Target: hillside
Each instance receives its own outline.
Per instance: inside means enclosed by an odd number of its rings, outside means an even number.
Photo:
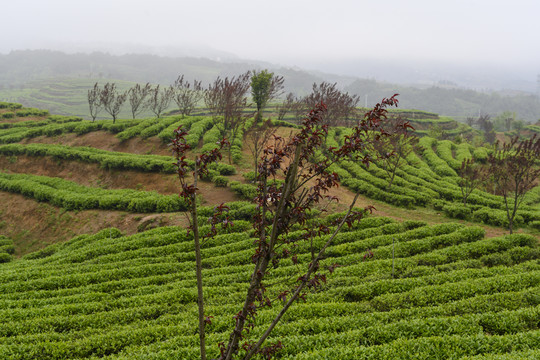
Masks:
[[[329,278],[328,284],[315,294],[310,294],[306,303],[298,303],[276,329],[270,341],[279,340],[285,344],[278,358],[295,359],[409,359],[457,358],[492,359],[494,355],[510,353],[504,359],[532,359],[539,355],[539,289],[540,273],[538,243],[533,237],[524,234],[485,239],[483,229],[455,224],[429,225],[419,221],[395,222],[387,218],[371,218],[342,234],[328,251],[324,266],[337,262],[341,265]],[[184,229],[165,227],[125,237],[116,229],[106,229],[94,235],[76,237],[64,244],[48,248],[11,263],[0,265],[2,316],[0,322],[0,357],[12,359],[104,358],[113,359],[196,359],[198,352],[196,329],[196,299],[192,244]],[[205,245],[203,251],[208,312],[214,317],[207,336],[211,356],[218,356],[217,343],[225,340],[231,319],[243,295],[250,267],[251,223],[236,218],[233,233],[220,235]],[[278,283],[296,275],[297,267],[286,261],[273,274]],[[269,319],[278,308],[261,310],[260,319]],[[366,248],[374,254],[372,258],[365,259]],[[396,256],[393,270],[392,251]]]
[[[346,91],[360,96],[362,105],[373,106],[380,98],[400,92],[400,102],[404,108],[422,109],[464,121],[468,117],[486,113],[493,117],[506,111],[515,112],[518,118],[534,124],[540,117],[540,102],[532,93],[522,92],[510,94],[495,92],[483,92],[441,84],[424,87],[415,87],[405,85],[311,71],[274,64],[240,60],[230,62],[188,57],[165,57],[153,55],[134,54],[118,56],[98,52],[71,54],[47,50],[25,50],[0,55],[0,101],[19,102],[28,107],[45,108],[56,114],[87,116],[86,92],[97,80],[102,84],[114,81],[121,88],[128,87],[135,83],[147,83],[169,85],[180,75],[202,81],[204,87],[218,76],[231,76],[255,69],[267,69],[285,78],[285,90],[302,97],[310,92],[313,83],[336,82]],[[381,64],[365,64],[371,67],[381,67]]]
[[[197,359],[196,295],[192,235],[186,232],[185,203],[178,196],[178,182],[168,144],[179,124],[190,130],[187,142],[195,148],[187,162],[219,140],[218,130],[207,116],[151,118],[89,121],[76,116],[60,116],[5,103],[0,110],[0,201],[4,202],[0,215],[0,359],[108,358],[113,359]],[[322,267],[339,264],[324,286],[293,307],[271,336],[285,345],[277,359],[532,359],[540,356],[540,185],[530,192],[519,212],[518,232],[507,235],[502,198],[479,189],[472,193],[468,206],[463,207],[455,173],[464,158],[485,159],[490,149],[424,136],[399,170],[390,189],[387,176],[377,163],[368,168],[344,159],[331,168],[341,177],[342,186],[330,192],[342,201],[330,208],[331,218],[343,210],[356,191],[361,194],[358,206],[375,205],[373,215],[344,230],[328,250]],[[203,244],[203,272],[209,315],[214,317],[207,331],[210,356],[219,356],[218,343],[227,339],[233,316],[239,309],[252,268],[253,236],[252,220],[254,205],[247,202],[254,187],[249,181],[253,160],[242,131],[232,141],[232,165],[225,161],[212,165],[209,176],[200,183],[203,224],[216,204],[228,202],[234,227]],[[272,272],[273,284],[294,283],[300,269],[287,258]],[[327,144],[340,145],[350,128],[330,128]],[[449,123],[443,116],[416,111],[417,123]],[[299,243],[298,258],[309,263],[310,249],[306,243]],[[268,324],[278,307],[261,310],[260,324]],[[287,136],[296,129],[280,127],[277,134]],[[315,246],[320,247],[326,238],[316,237]],[[278,287],[268,288],[275,299]],[[320,220],[332,228],[331,219]]]

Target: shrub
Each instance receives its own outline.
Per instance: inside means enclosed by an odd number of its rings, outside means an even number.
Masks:
[[[257,194],[257,190],[256,186],[248,184],[243,184],[237,181],[231,181],[230,184],[230,188],[238,195],[243,198],[247,200],[253,200]]]
[[[256,180],[255,172],[254,171],[251,171],[247,172],[242,174],[242,175],[246,181],[253,182]]]
[[[236,168],[232,165],[231,165],[224,163],[213,163],[208,166],[209,170],[214,170],[218,172],[221,175],[232,175],[236,173]]]
[[[469,218],[471,214],[471,210],[465,206],[461,205],[463,204],[456,205],[453,204],[443,205],[442,211],[446,214],[445,215],[452,218],[463,219],[467,219]]]
[[[16,103],[4,102],[0,102],[0,109],[17,109],[22,108],[22,104]]]
[[[0,253],[0,263],[3,263],[10,262],[12,259],[11,255],[10,255],[6,253]]]
[[[219,175],[212,178],[212,182],[214,183],[216,187],[227,187],[228,183],[229,183],[229,179],[223,176],[222,176]]]
[[[487,208],[483,208],[473,212],[472,217],[473,221],[482,222],[486,224],[503,227],[509,227],[509,221],[505,210],[500,210]],[[514,219],[514,227],[517,228],[524,224],[524,220],[522,216],[518,214]]]
[[[482,147],[477,147],[473,152],[473,157],[477,162],[484,163],[486,162],[488,155],[487,149]]]
[[[445,201],[441,200],[434,200],[432,203],[434,209],[440,211],[442,211],[444,207],[445,207],[447,203]]]

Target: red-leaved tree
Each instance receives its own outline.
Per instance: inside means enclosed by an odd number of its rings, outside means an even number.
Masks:
[[[492,190],[495,194],[503,197],[509,225],[508,230],[513,233],[514,219],[526,193],[530,190],[538,183],[540,175],[540,167],[537,160],[540,159],[540,139],[535,136],[527,140],[520,140],[516,136],[508,143],[503,144],[498,150],[488,155],[487,164],[487,170],[491,179]]]
[[[352,133],[345,137],[343,145],[338,148],[328,148],[325,144],[328,126],[322,123],[326,108],[324,104],[318,104],[304,120],[302,128],[288,140],[275,135],[274,143],[265,148],[258,165],[256,209],[253,219],[256,236],[254,253],[251,258],[253,266],[246,295],[241,308],[233,317],[234,326],[227,340],[219,344],[220,351],[219,360],[238,358],[249,359],[258,354],[268,359],[284,345],[279,342],[265,345],[266,340],[285,314],[296,301],[304,300],[308,292],[318,289],[326,280],[326,276],[334,270],[337,264],[331,266],[327,269],[322,269],[320,263],[326,251],[345,224],[350,226],[374,208],[370,206],[358,212],[354,207],[358,194],[350,204],[346,213],[331,226],[310,218],[312,209],[322,202],[338,200],[326,194],[331,189],[338,186],[339,176],[328,171],[331,165],[344,158],[364,163],[367,167],[373,160],[373,143],[388,135],[381,125],[387,114],[386,107],[397,105],[398,101],[395,95],[378,104],[354,127]],[[286,257],[296,265],[300,272],[294,285],[279,289],[270,289],[271,272]],[[279,312],[258,338],[251,338],[252,331],[257,325],[256,319],[259,310],[268,306],[279,307]],[[183,139],[184,133],[179,131],[174,143],[180,177],[185,177],[187,164],[184,154],[187,148]],[[201,341],[201,359],[207,358],[204,346],[204,325],[209,322],[199,303],[199,334]],[[312,254],[308,263],[301,263],[297,251],[299,242],[307,242]],[[193,199],[196,192],[196,182],[191,185],[182,184],[183,191]],[[303,229],[302,236],[288,237],[293,226],[299,226]],[[317,235],[325,238],[324,244],[316,249],[313,239]],[[206,160],[196,160],[194,177],[196,177]],[[196,218],[196,206],[192,205],[192,218]],[[193,220],[190,227],[195,231],[196,224]],[[275,178],[283,178],[283,182],[275,182]],[[201,281],[202,295],[202,280],[197,275],[197,282]],[[321,159],[320,153],[328,154]],[[218,156],[209,155],[212,160]]]
[[[463,206],[467,206],[467,200],[470,195],[475,189],[484,184],[487,179],[489,174],[483,166],[475,162],[474,159],[464,159],[458,173],[459,177],[458,182],[462,195]]]
[[[379,141],[374,142],[374,146],[378,159],[377,163],[386,173],[388,177],[388,189],[390,189],[393,183],[397,169],[404,163],[409,155],[414,149],[418,142],[418,137],[413,133],[414,129],[409,122],[400,117],[394,117],[387,120],[383,126],[389,136],[380,137]]]
[[[199,339],[201,355],[202,360],[206,360],[205,333],[205,326],[211,322],[211,317],[204,315],[204,302],[202,276],[201,239],[208,238],[215,236],[217,232],[216,226],[228,208],[222,204],[217,207],[211,222],[212,225],[210,233],[202,235],[199,232],[199,223],[197,213],[197,183],[200,177],[208,176],[208,165],[222,159],[221,151],[223,147],[228,145],[227,140],[223,139],[217,147],[196,157],[193,168],[190,167],[186,157],[186,153],[190,148],[185,139],[187,132],[180,127],[173,132],[175,136],[171,142],[172,150],[176,160],[175,165],[181,186],[180,196],[187,200],[189,211],[189,229],[193,234],[196,262],[197,296],[199,328]],[[226,216],[222,223],[224,229],[232,225]],[[191,177],[188,176],[191,169]]]

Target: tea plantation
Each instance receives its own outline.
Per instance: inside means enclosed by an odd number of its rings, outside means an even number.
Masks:
[[[345,187],[364,196],[413,212],[417,208],[432,208],[447,216],[476,223],[474,227],[452,222],[439,224],[372,216],[343,229],[326,252],[321,268],[339,264],[321,288],[293,306],[274,330],[268,342],[282,341],[284,348],[274,357],[278,359],[540,359],[540,248],[536,228],[540,228],[540,185],[529,192],[516,217],[524,232],[503,236],[488,235],[486,224],[505,228],[507,222],[502,197],[476,189],[463,207],[457,172],[464,158],[484,162],[491,149],[422,137],[418,148],[408,156],[389,189],[386,172],[374,163],[368,168],[343,158],[332,167]],[[199,355],[193,236],[181,227],[167,226],[133,234],[110,227],[94,234],[80,235],[19,257],[16,236],[0,236],[0,359],[197,359]],[[0,120],[0,156],[7,160],[22,156],[38,161],[47,158],[79,164],[93,164],[105,171],[175,174],[172,156],[108,151],[87,146],[69,146],[61,141],[66,136],[78,137],[97,132],[121,142],[151,140],[165,146],[179,125],[189,130],[188,143],[198,152],[210,148],[219,140],[219,130],[209,117],[201,116],[89,122],[77,117],[54,116],[37,109],[25,109],[14,104],[0,103],[0,114],[13,113]],[[218,343],[227,340],[234,323],[233,317],[242,306],[252,268],[254,232],[252,225],[254,204],[232,201],[230,215],[235,226],[202,244],[203,280],[207,315],[214,316],[206,331],[210,359],[219,356]],[[86,186],[61,178],[35,175],[20,169],[0,169],[0,192],[17,194],[71,213],[89,209],[150,214],[159,212],[172,213],[184,211],[187,205],[177,196],[131,189],[108,189]],[[253,184],[229,181],[236,173],[253,167],[243,156],[246,152],[242,130],[232,142],[231,157],[234,164],[214,163],[206,180],[231,189],[249,199],[253,197]],[[280,310],[279,292],[293,287],[302,269],[286,258],[271,273],[268,290],[274,306],[260,310],[256,328],[248,335],[255,340]],[[331,128],[327,140],[330,146],[341,144],[349,129]],[[310,247],[302,242],[297,249],[300,263],[310,263]],[[200,207],[204,234],[213,208]],[[326,240],[325,236],[314,239],[314,246],[319,249]],[[336,213],[323,220],[330,228]],[[287,235],[292,239],[299,236],[298,228]],[[0,234],[6,226],[0,217]]]
[[[340,234],[334,246],[330,247],[323,265],[340,264],[323,289],[307,296],[307,302],[296,304],[271,336],[284,342],[285,347],[278,358],[297,359],[457,359],[472,357],[482,359],[511,359],[534,358],[540,354],[540,251],[536,237],[522,234],[485,239],[483,229],[455,224],[428,225],[411,221],[398,223],[387,218],[364,219],[350,230]],[[196,295],[192,243],[184,230],[174,227],[164,227],[125,237],[117,229],[106,229],[97,234],[80,236],[0,266],[0,358],[11,359],[109,358],[114,359],[189,359],[197,357]],[[225,340],[232,323],[232,316],[240,306],[251,267],[251,223],[237,219],[232,231],[207,242],[203,246],[205,292],[209,314],[215,317],[207,335],[211,351],[217,357],[217,342]],[[276,283],[284,283],[297,274],[297,267],[285,261],[274,273]],[[259,321],[268,322],[278,307],[261,312]],[[249,216],[249,206],[235,208],[237,218]],[[309,256],[306,246],[299,257],[306,261]],[[364,257],[369,248],[374,257]]]

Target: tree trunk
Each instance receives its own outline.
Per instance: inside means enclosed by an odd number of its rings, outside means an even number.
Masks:
[[[193,225],[194,245],[195,245],[196,265],[197,291],[198,298],[197,296],[198,311],[200,348],[201,360],[206,360],[205,337],[204,306],[204,302],[202,282],[202,264],[200,243],[197,213],[196,195],[193,193],[191,201],[191,213]],[[194,186],[197,187],[197,178],[198,176],[197,167],[195,167],[194,178]]]

